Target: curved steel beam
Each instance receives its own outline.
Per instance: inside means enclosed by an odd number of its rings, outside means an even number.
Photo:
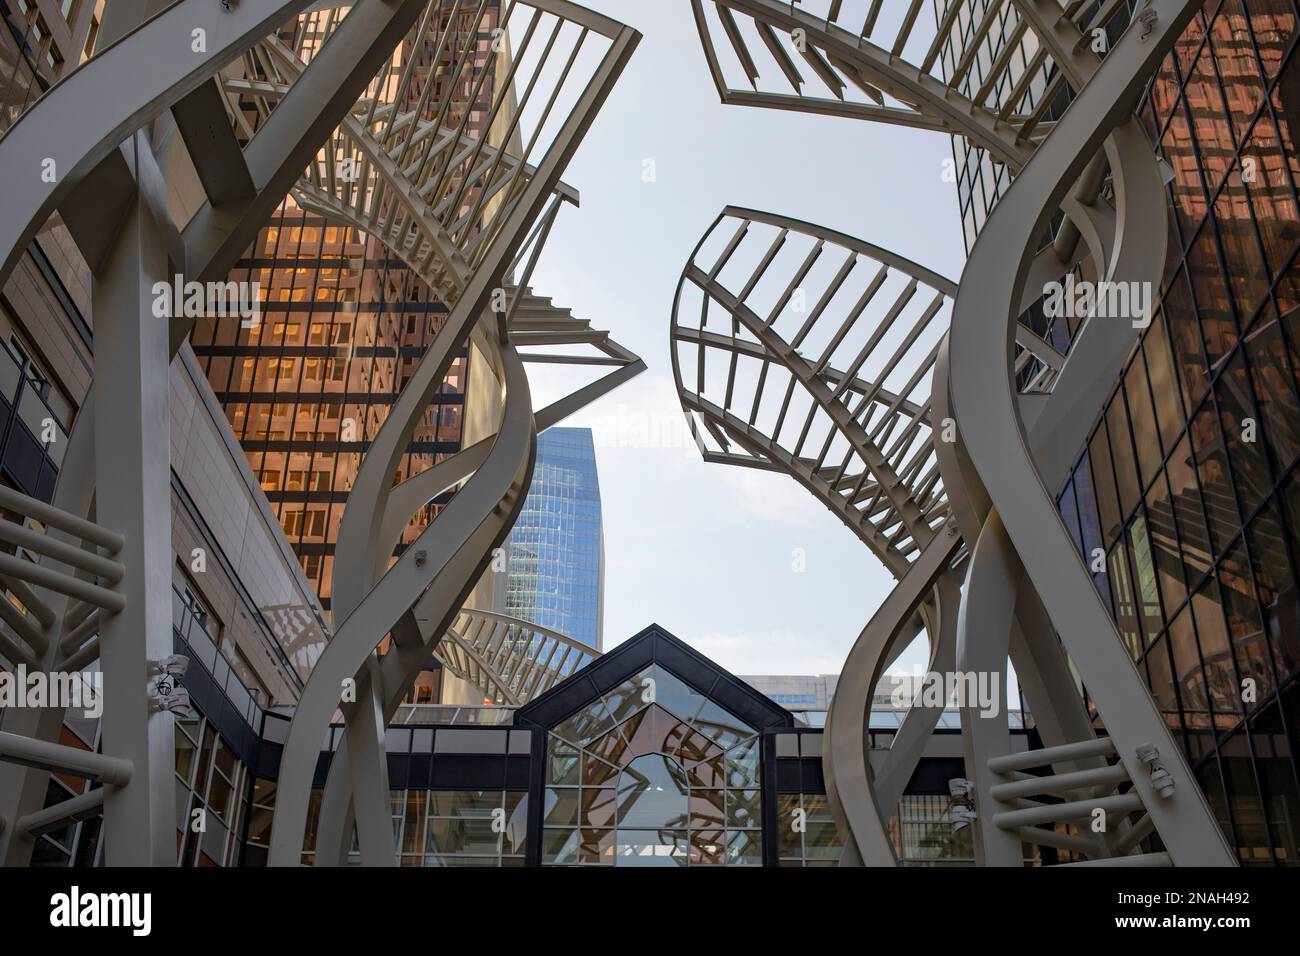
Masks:
[[[890,809],[878,803],[870,772],[868,724],[872,695],[883,670],[889,646],[946,573],[962,542],[954,526],[934,537],[875,613],[853,646],[842,670],[822,743],[828,802],[837,821],[847,823],[845,863],[864,862],[870,865],[894,865],[895,858],[885,821]],[[916,755],[909,749],[905,758],[899,761],[899,770]],[[938,635],[932,638],[932,646],[939,645]]]
[[[392,548],[383,548],[391,505],[392,474],[424,408],[441,383],[457,347],[471,331],[542,210],[561,173],[640,38],[634,30],[557,0],[544,0],[534,6],[555,7],[579,19],[584,28],[604,31],[610,44],[531,178],[512,202],[435,342],[420,362],[372,444],[353,484],[336,551],[335,607],[343,622],[323,658],[317,664],[291,726],[281,773],[280,794],[289,796],[284,814],[277,807],[270,861],[275,865],[296,865],[303,841],[307,792],[321,736],[338,702],[342,680],[355,680],[358,693],[357,721],[348,721],[347,741],[351,759],[337,753],[331,769],[332,777],[351,776],[364,861],[382,866],[392,863],[391,832],[382,802],[383,724],[428,654],[425,635],[440,638],[507,532],[522,501],[532,470],[533,440],[529,437],[521,458],[520,428],[535,436],[535,425],[519,355],[511,344],[501,348],[506,402],[502,428],[481,468],[389,571],[383,572]],[[330,799],[328,845],[332,854],[345,817],[339,784],[326,789]],[[372,656],[380,638],[392,630],[395,645],[381,662]],[[509,322],[498,325],[504,340]]]
[[[680,400],[706,460],[768,468],[788,474],[814,494],[862,540],[900,582],[891,603],[878,611],[851,649],[828,720],[824,761],[832,811],[848,827],[845,863],[895,864],[884,823],[911,775],[942,708],[911,707],[877,776],[871,773],[866,736],[873,691],[885,668],[916,632],[912,625],[929,594],[934,602],[922,612],[931,643],[931,669],[951,670],[954,655],[958,588],[947,568],[961,546],[955,528],[943,529],[948,507],[935,458],[933,400],[923,392],[939,350],[921,345],[957,288],[952,282],[893,253],[847,235],[788,217],[728,206],[705,234],[687,262],[674,301],[671,329],[673,369]],[[781,320],[794,292],[808,283],[812,267],[824,257],[839,268],[827,286],[804,290],[815,304],[796,315],[797,329]],[[685,289],[694,287],[704,294],[698,325],[686,325]],[[786,288],[773,307],[750,305],[763,282]],[[717,257],[701,261],[701,251],[714,235],[728,240]],[[861,294],[842,293],[862,262],[867,265]],[[708,374],[713,357],[725,364],[725,384]],[[742,373],[741,362],[758,363],[757,383]],[[807,397],[807,418],[792,404],[796,392]],[[766,400],[781,403],[775,418],[762,413]],[[711,305],[726,313],[721,326],[711,317]],[[795,247],[793,263],[780,264],[787,247]],[[750,239],[764,231],[776,231],[770,242]],[[800,351],[816,341],[815,358]],[[870,381],[862,377],[867,366],[877,366]],[[680,353],[695,348],[694,363]]]
[[[535,453],[535,434],[528,404],[528,388],[521,364],[506,351],[507,403],[502,426],[482,467],[342,623],[313,670],[294,715],[284,749],[272,835],[270,863],[278,866],[299,865],[311,782],[323,732],[338,707],[345,681],[356,681],[357,701],[363,703],[372,697],[357,677],[383,635],[393,630],[415,604],[426,601],[444,616],[438,629],[443,631],[490,560],[491,550],[503,541],[526,493]],[[390,859],[364,859],[369,865],[390,865]],[[416,551],[426,552],[422,565],[415,564]],[[334,760],[341,761],[342,748]]]
[[[876,805],[883,816],[889,816],[898,805],[937,724],[945,709],[943,705],[932,707],[914,699],[906,713],[875,778],[873,788]],[[947,573],[939,577],[930,600],[922,609],[928,633],[932,636],[926,675],[950,675],[956,666],[957,621],[960,605],[960,582],[956,573]],[[888,663],[878,667],[877,683]]]
[[[970,257],[952,321],[952,398],[967,448],[1010,538],[1067,649],[1102,711],[1122,762],[1176,864],[1229,865],[1233,858],[1196,782],[1121,643],[1115,625],[1094,589],[1039,475],[1020,424],[1015,383],[1006,366],[1023,284],[1034,251],[1031,247],[1068,190],[1109,134],[1128,117],[1144,84],[1198,7],[1182,0],[1155,0],[1147,7],[1155,16],[1144,37],[1132,28],[1126,32],[992,214]],[[1176,796],[1169,800],[1156,795],[1137,749],[1154,745],[1175,782]],[[1131,230],[1121,235],[1121,242],[1148,241]]]
[[[185,0],[170,7],[97,54],[54,86],[11,126],[0,141],[0,167],[30,174],[21,187],[0,192],[0,282],[6,280],[31,239],[80,181],[135,131],[205,82],[214,71],[269,34],[307,5],[309,0],[249,0],[228,11],[196,0]],[[192,46],[194,30],[205,30],[208,53],[194,53]],[[53,160],[57,175],[52,183],[41,176],[46,159]]]
[[[99,174],[104,164],[116,158],[117,145],[134,133],[136,165],[127,165],[155,216],[162,215],[154,201],[158,185],[153,157],[139,154],[138,128],[197,88],[229,58],[239,53],[306,4],[251,2],[232,12],[180,2],[126,35],[72,73],[25,113],[0,141],[0,163],[5,169],[34,169],[31,188],[8,191],[0,199],[0,276],[7,276],[29,240],[58,205]],[[291,93],[293,107],[259,131],[242,155],[254,176],[256,193],[225,204],[214,215],[211,202],[201,208],[173,249],[192,276],[205,279],[223,275],[281,197],[302,164],[340,116],[416,11],[413,5],[362,0],[350,16],[346,34]],[[187,335],[192,319],[174,318],[170,346],[172,355]],[[81,409],[77,427],[85,430],[94,419],[92,390]],[[73,656],[79,668],[98,654],[94,641]],[[57,735],[60,722],[51,718],[41,723],[39,733]],[[207,51],[196,53],[191,41],[203,30]],[[44,160],[54,162],[55,181],[46,183]],[[29,773],[17,787],[26,795],[36,777]],[[66,469],[60,474],[60,487],[70,480]],[[82,477],[89,481],[95,470],[87,466]],[[164,233],[171,224],[168,219],[158,224]],[[62,637],[49,643],[56,650],[63,642]]]

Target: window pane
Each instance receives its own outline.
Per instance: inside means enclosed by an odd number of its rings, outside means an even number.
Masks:
[[[1149,525],[1149,534],[1161,594],[1166,615],[1176,613],[1186,596],[1183,558],[1178,544],[1176,527],[1165,473],[1160,473],[1147,494],[1146,508]]]
[[[1233,488],[1230,480],[1224,442],[1213,406],[1207,402],[1195,416],[1190,428],[1199,478],[1215,552],[1220,554],[1240,527]]]
[[[1265,442],[1260,434],[1260,418],[1253,401],[1250,382],[1242,354],[1239,350],[1234,354],[1216,385],[1223,435],[1228,459],[1231,463],[1241,508],[1244,514],[1251,514],[1271,491],[1272,480],[1265,449]]]
[[[1091,463],[1091,472],[1096,493],[1102,538],[1102,547],[1115,539],[1121,529],[1119,504],[1115,489],[1115,482],[1106,430],[1104,423],[1095,432],[1089,446],[1089,456]]]
[[[1209,578],[1195,596],[1192,602],[1206,680],[1215,715],[1215,727],[1222,730],[1235,726],[1243,714],[1243,706],[1235,673],[1233,658],[1228,640],[1218,585],[1214,578]]]
[[[1276,322],[1270,322],[1250,337],[1246,346],[1254,387],[1254,394],[1261,411],[1260,427],[1272,456],[1275,472],[1282,475],[1300,452],[1300,407],[1294,389],[1293,368],[1288,367],[1288,351],[1283,342],[1280,327]]]
[[[1153,322],[1152,328],[1145,337],[1143,343],[1151,392],[1164,448],[1170,448],[1176,440],[1185,422],[1171,355],[1164,325],[1164,317],[1162,313]]]
[[[1297,790],[1295,771],[1295,757],[1277,705],[1273,703],[1251,721],[1250,732],[1256,767],[1263,793],[1266,818],[1271,832],[1273,850],[1278,862],[1294,865],[1300,858],[1300,794]]]
[[[1114,466],[1119,499],[1121,521],[1129,516],[1140,498],[1140,493],[1128,415],[1122,395],[1116,395],[1106,413],[1107,429],[1110,436],[1110,448]]]
[[[1253,579],[1244,544],[1238,544],[1219,566],[1219,589],[1241,684],[1239,694],[1246,710],[1252,710],[1254,704],[1271,695],[1275,687],[1270,651],[1262,626]]]
[[[1159,467],[1163,458],[1161,442],[1158,433],[1148,385],[1145,363],[1140,352],[1135,356],[1125,379],[1125,391],[1133,432],[1133,442],[1136,447],[1142,487],[1146,487]]]

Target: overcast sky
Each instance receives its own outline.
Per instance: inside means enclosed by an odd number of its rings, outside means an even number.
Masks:
[[[673,294],[687,255],[723,207],[731,203],[789,215],[856,235],[956,280],[964,260],[954,184],[941,181],[942,163],[952,155],[946,135],[845,119],[720,104],[700,47],[688,0],[583,0],[588,6],[636,27],[644,39],[563,178],[581,191],[581,208],[563,211],[533,277],[533,286],[642,356],[650,368],[636,379],[563,423],[594,428],[603,505],[606,560],[604,637],[607,650],[655,621],[726,668],[739,674],[836,674],[855,637],[892,586],[892,578],[859,540],[805,490],[783,475],[703,462],[689,440],[672,382],[667,335]],[[559,396],[562,382],[530,368],[536,408]],[[924,662],[916,646],[900,662],[910,668]],[[806,553],[806,571],[794,571],[795,548]],[[654,162],[655,182],[642,181],[646,159]]]

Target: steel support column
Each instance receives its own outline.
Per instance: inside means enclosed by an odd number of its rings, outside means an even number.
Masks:
[[[135,769],[129,785],[105,793],[105,849],[110,865],[176,865],[174,718],[169,712],[152,713],[148,696],[149,662],[172,654],[169,366],[168,323],[150,313],[154,283],[167,281],[167,257],[160,233],[142,197],[137,193],[102,273],[93,283],[92,300],[96,323],[96,393],[104,404],[95,418],[95,474],[109,477],[97,484],[96,521],[126,537],[119,557],[126,570],[119,587],[127,600],[122,613],[104,616],[100,626],[101,666],[104,676],[103,748],[107,754],[129,760]]]

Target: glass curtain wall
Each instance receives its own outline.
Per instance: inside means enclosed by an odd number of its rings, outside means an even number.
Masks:
[[[1300,57],[1296,53],[1297,10],[1289,0],[1210,0],[1189,26],[1153,81],[1140,109],[1141,122],[1174,174],[1167,188],[1172,233],[1159,307],[1059,497],[1060,511],[1084,559],[1104,554],[1106,571],[1093,576],[1140,671],[1192,763],[1213,808],[1244,864],[1295,864],[1300,856],[1300,793],[1296,749],[1300,742],[1300,608],[1296,562],[1300,555],[1300,378],[1300,303],[1297,124],[1300,120]]]

